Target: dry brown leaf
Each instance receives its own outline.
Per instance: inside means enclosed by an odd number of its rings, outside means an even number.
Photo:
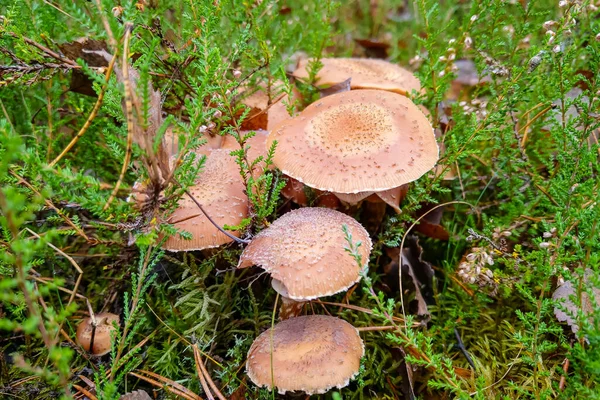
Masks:
[[[573,300],[577,295],[577,291],[576,286],[579,282],[566,281],[556,289],[552,296],[554,300],[561,302],[564,308],[560,307],[555,307],[554,312],[557,319],[561,322],[566,322],[571,328],[574,333],[577,333],[580,328],[577,323],[576,316],[581,313],[585,316],[592,314],[594,310],[594,303],[596,303],[596,307],[600,307],[600,287],[593,287],[591,279],[595,272],[588,268],[585,271],[582,284],[582,288],[587,287],[591,289],[594,296],[593,300],[583,289],[581,292],[581,308],[578,307]]]

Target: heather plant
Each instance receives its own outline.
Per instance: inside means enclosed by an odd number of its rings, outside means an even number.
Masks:
[[[344,210],[369,228],[375,246],[359,286],[345,294],[310,303],[305,312],[334,314],[358,327],[366,347],[359,374],[349,386],[319,397],[328,398],[599,398],[600,280],[597,195],[599,190],[600,4],[590,0],[399,2],[394,0],[310,1],[79,1],[11,1],[0,4],[0,332],[0,397],[117,399],[125,393],[140,388],[161,398],[261,398],[280,396],[255,386],[245,377],[245,359],[253,339],[274,323],[278,297],[258,269],[235,270],[243,244],[295,205],[281,196],[286,178],[273,165],[276,143],[261,157],[251,160],[249,142],[257,132],[243,128],[253,117],[243,98],[258,90],[266,94],[267,110],[282,101],[291,115],[322,96],[317,77],[323,57],[384,57],[415,72],[424,90],[411,93],[411,100],[427,109],[442,152],[436,170],[411,183],[399,214],[388,208],[382,213],[367,203]],[[223,228],[240,231],[238,242],[212,249],[183,253],[160,250],[166,235],[185,234],[169,223],[169,217],[207,163],[199,148],[217,136],[232,138],[240,147],[232,151],[249,198],[249,213],[239,226]],[[74,342],[78,322],[90,314],[109,310],[121,316],[109,356],[93,357]],[[311,57],[308,80],[291,77],[298,58]],[[347,233],[347,251],[363,266],[353,238]],[[143,208],[134,200],[142,193]]]

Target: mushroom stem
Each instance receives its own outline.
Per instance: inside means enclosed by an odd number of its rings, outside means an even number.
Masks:
[[[291,318],[296,317],[300,315],[303,309],[305,302],[299,302],[289,298],[282,296],[282,304],[280,310],[279,317],[281,321]]]

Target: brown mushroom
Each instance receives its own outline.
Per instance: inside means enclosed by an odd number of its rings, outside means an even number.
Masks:
[[[348,246],[343,229],[343,224],[348,228],[354,243],[358,242],[362,243],[358,250],[364,267],[368,264],[372,243],[366,230],[354,219],[340,212],[331,209],[306,207],[288,212],[276,220],[267,228],[259,233],[243,251],[238,266],[240,268],[258,265],[271,274],[274,289],[285,298],[280,317],[284,319],[297,314],[301,306],[293,302],[303,302],[344,291],[360,280],[361,270],[356,261],[346,250]]]
[[[111,349],[111,333],[115,331],[114,323],[119,324],[119,318],[117,315],[110,313],[100,313],[95,315],[95,329],[93,322],[92,317],[88,317],[79,324],[76,334],[76,341],[83,349],[97,356],[101,356],[107,354]]]
[[[274,385],[281,395],[289,391],[303,391],[309,395],[323,393],[334,387],[341,388],[347,386],[350,380],[357,375],[360,365],[360,360],[364,353],[364,346],[357,330],[346,321],[331,316],[314,315],[292,318],[281,322],[261,334],[253,343],[248,354],[246,367],[248,376],[256,385],[273,389]]]
[[[406,96],[410,95],[413,90],[419,92],[421,91],[421,86],[419,81],[410,71],[384,60],[372,59],[348,58],[325,58],[321,60],[323,66],[317,74],[317,84],[321,87],[327,87],[338,84],[350,79],[350,85],[351,89],[374,89],[390,91]],[[309,77],[308,68],[310,60],[305,59],[300,62],[298,68],[293,74],[297,78],[305,79]]]
[[[206,149],[207,158],[194,186],[189,188],[189,192],[201,205],[214,222],[221,227],[225,225],[235,226],[241,223],[248,213],[248,200],[245,190],[245,186],[234,158],[229,154],[230,150],[224,149]],[[174,224],[176,228],[189,232],[192,236],[191,240],[187,240],[177,234],[169,237],[163,245],[164,249],[171,251],[186,251],[199,250],[217,247],[233,241],[232,239],[221,232],[202,212],[193,200],[185,195],[179,200],[178,209],[169,217],[169,222]],[[239,232],[230,232],[235,236],[239,236]]]
[[[268,135],[267,146],[277,139],[278,144],[274,159],[275,164],[283,173],[316,189],[338,193],[378,192],[395,188],[417,179],[434,167],[438,159],[438,148],[432,127],[420,109],[406,97],[390,92],[374,90],[357,90],[340,93],[325,97],[309,106],[297,116],[280,124]]]

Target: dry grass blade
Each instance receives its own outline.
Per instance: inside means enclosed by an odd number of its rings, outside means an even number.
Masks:
[[[106,90],[107,90],[110,77],[116,61],[117,55],[116,53],[111,60],[108,67],[106,72],[105,83],[101,89],[96,102],[86,121],[75,137],[71,141],[63,150],[48,166],[52,167],[62,159],[85,133],[91,125],[92,122],[96,116],[102,104]]]
[[[122,62],[123,78],[125,88],[124,93],[127,118],[127,144],[125,156],[119,178],[112,192],[103,209],[106,210],[116,196],[123,180],[131,157],[134,126],[133,110],[132,107],[132,97],[131,84],[129,78],[129,68],[128,64],[129,50],[129,44],[133,27],[133,23],[127,23],[125,26],[125,32],[123,54]]]
[[[313,302],[325,305],[329,305],[361,312],[371,315],[373,314],[373,311],[369,309],[353,305],[341,303],[329,302],[318,300],[313,301]],[[403,319],[399,317],[393,317],[394,322],[404,322],[404,319]],[[419,323],[413,323],[413,327],[418,327],[422,325]]]
[[[200,352],[196,344],[194,346],[194,352],[196,359],[196,363],[199,367],[204,375],[210,387],[217,397],[221,400],[226,400],[226,399],[216,386],[209,373],[201,358]]]
[[[189,400],[203,400],[202,398],[180,384],[169,379],[156,374],[149,371],[141,370],[136,371],[138,372],[130,372],[129,374],[145,381],[159,388],[162,388],[174,394],[182,397]],[[150,377],[145,376],[140,373],[144,373],[150,376]]]
[[[73,384],[73,388],[77,390],[77,391],[85,396],[91,400],[98,400],[97,397],[90,392],[84,388],[76,384]]]
[[[194,343],[193,348],[194,356],[197,373],[201,383],[203,390],[205,394],[209,400],[214,400],[214,397],[209,389],[207,381],[200,366],[202,363],[197,346]]]

